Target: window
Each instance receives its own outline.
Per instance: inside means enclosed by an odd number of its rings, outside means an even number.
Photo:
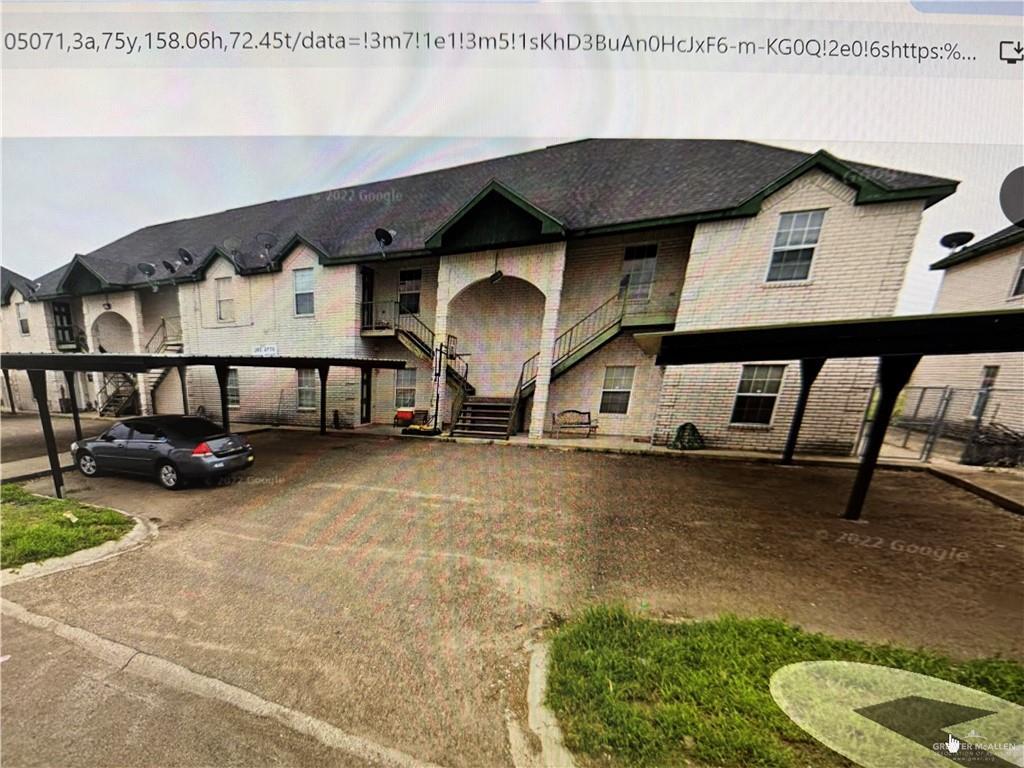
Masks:
[[[295,314],[299,316],[306,316],[313,315],[315,310],[314,293],[314,271],[311,267],[293,270],[294,282],[294,300]]]
[[[215,279],[216,307],[217,317],[218,321],[233,321],[235,318],[233,304],[233,294],[231,282],[231,277],[220,277]]]
[[[600,408],[600,413],[611,414],[626,414],[628,410],[635,369],[633,366],[607,366],[605,372]]]
[[[395,404],[396,408],[410,408],[415,406],[416,386],[416,374],[417,372],[415,368],[405,368],[396,371],[396,389]]]
[[[1024,296],[1024,264],[1017,271],[1016,277],[1010,296],[1015,297]]]
[[[238,369],[234,368],[229,368],[226,386],[227,402],[229,406],[240,406],[240,397],[239,384]]]
[[[156,424],[146,421],[133,421],[133,432],[132,439],[139,441],[157,441],[159,429]]]
[[[126,440],[130,438],[132,430],[129,426],[123,423],[118,423],[111,427],[106,433],[107,436],[114,440]]]
[[[421,269],[400,270],[399,277],[399,308],[400,314],[409,314],[418,315],[420,311],[420,294],[422,278]]]
[[[297,404],[299,409],[314,409],[317,405],[317,375],[315,369],[299,369],[297,372]]]
[[[744,365],[730,421],[735,424],[770,424],[785,369],[785,365]]]
[[[29,335],[29,321],[27,313],[27,302],[16,302],[16,312],[20,333],[23,335]]]
[[[983,416],[990,394],[991,389],[994,387],[1000,368],[999,366],[984,366],[981,383],[971,410],[971,417],[979,419]]]
[[[804,280],[808,277],[815,248],[818,242],[824,214],[823,210],[786,213],[781,215],[778,230],[775,237],[771,261],[766,279],[768,282]]]
[[[623,268],[623,277],[619,285],[626,293],[627,299],[633,301],[645,301],[649,298],[654,277],[656,262],[657,244],[648,244],[644,245],[630,246],[625,249]]]

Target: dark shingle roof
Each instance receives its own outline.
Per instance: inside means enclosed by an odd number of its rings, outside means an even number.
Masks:
[[[32,298],[33,293],[31,281],[18,273],[0,265],[0,301],[4,306],[9,303],[11,294],[13,290],[17,290],[26,298]]]
[[[932,264],[929,269],[936,270],[942,270],[965,262],[1024,241],[1024,229],[1011,223],[1011,225],[955,252]]]
[[[825,153],[812,154],[743,141],[601,139],[574,142],[415,175],[254,205],[146,227],[77,258],[112,286],[144,283],[135,266],[139,262],[174,261],[180,247],[197,256],[196,264],[181,268],[174,277],[187,278],[201,272],[216,247],[226,251],[234,243],[234,259],[240,270],[257,269],[267,264],[256,239],[260,232],[277,235],[276,251],[298,235],[329,261],[373,255],[379,249],[372,234],[379,226],[399,231],[388,255],[424,252],[426,240],[454,213],[491,181],[498,181],[562,223],[571,235],[636,222],[705,215],[736,209],[770,185],[822,154],[858,183],[886,195],[926,198],[930,203],[953,192],[956,181],[835,160]]]

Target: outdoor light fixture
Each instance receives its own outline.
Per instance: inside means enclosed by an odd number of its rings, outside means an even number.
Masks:
[[[386,258],[385,247],[391,245],[398,233],[394,230],[383,228],[377,228],[374,232],[375,238],[379,246],[382,258]]]
[[[498,283],[504,276],[502,271],[498,269],[498,254],[495,250],[494,267],[494,271],[489,278],[489,282],[492,284]]]

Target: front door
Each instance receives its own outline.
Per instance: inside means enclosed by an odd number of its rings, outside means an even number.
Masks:
[[[361,390],[360,423],[365,424],[370,423],[372,419],[372,369],[364,369],[361,373]]]
[[[373,321],[375,314],[373,305],[374,295],[374,274],[373,270],[365,267],[361,269],[362,285],[362,324],[363,328],[369,328],[373,326]]]

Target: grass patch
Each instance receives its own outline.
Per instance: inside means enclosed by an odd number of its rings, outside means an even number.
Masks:
[[[133,528],[134,520],[110,509],[97,509],[71,500],[37,497],[12,484],[2,484],[0,488],[0,567],[9,568],[65,555],[121,537]],[[73,522],[68,513],[78,519]]]
[[[713,621],[671,625],[640,617],[621,607],[593,607],[557,631],[552,641],[547,701],[560,720],[568,747],[586,760],[606,765],[633,766],[686,765],[686,758],[713,766],[786,768],[852,765],[797,727],[775,704],[769,691],[769,679],[776,670],[793,662],[820,660],[846,660],[905,669],[982,690],[1017,704],[1024,703],[1024,666],[1009,660],[986,659],[957,662],[931,653],[837,639],[805,632],[778,620],[726,617]]]

